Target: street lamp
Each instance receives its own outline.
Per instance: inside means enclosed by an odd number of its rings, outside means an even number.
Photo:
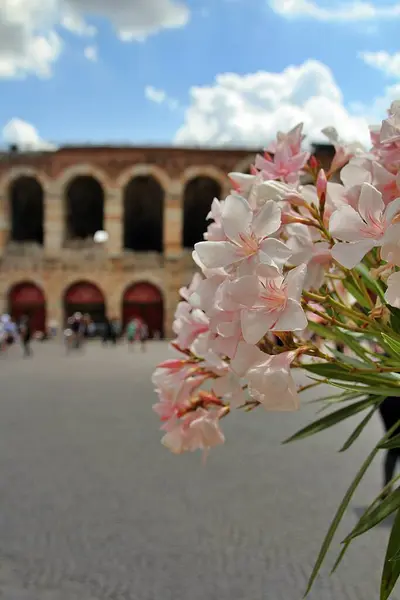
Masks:
[[[109,238],[109,233],[103,230],[99,230],[95,232],[94,237],[93,239],[95,243],[99,244],[103,244],[107,242]]]

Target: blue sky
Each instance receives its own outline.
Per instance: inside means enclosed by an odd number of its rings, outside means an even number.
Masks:
[[[321,113],[332,112],[333,124],[340,127],[343,110],[351,121],[352,136],[368,121],[382,116],[386,98],[391,99],[400,80],[400,59],[396,62],[400,15],[358,19],[338,13],[344,5],[330,1],[281,0],[280,4],[289,8],[281,14],[268,0],[187,0],[183,2],[190,11],[190,18],[185,25],[167,28],[158,22],[157,30],[143,40],[121,41],[115,21],[101,7],[105,0],[99,0],[99,14],[86,15],[83,0],[80,16],[96,28],[96,36],[79,35],[60,26],[60,22],[47,20],[46,25],[54,31],[62,44],[45,77],[38,75],[36,67],[28,66],[1,77],[0,128],[15,118],[33,126],[41,138],[55,143],[171,143],[181,129],[179,140],[188,143],[235,144],[258,142],[256,138],[260,133],[269,136],[274,126],[291,126],[290,120],[304,113],[312,133],[314,113],[317,126],[321,124]],[[311,60],[319,62],[326,73],[312,67],[300,76],[303,90],[290,97],[290,83],[281,74],[290,66],[299,68]],[[232,92],[216,83],[216,76],[233,72],[239,75]],[[246,76],[259,72],[281,75],[272,86],[267,78],[262,82],[246,80]],[[318,77],[322,82],[317,95],[320,100],[317,109],[309,106],[308,90],[318,87]],[[142,11],[140,2],[134,7],[124,0],[113,0],[135,20],[134,11]],[[190,92],[193,87],[210,88],[210,96],[194,100]],[[263,115],[264,95],[279,89],[280,98],[266,102]],[[24,35],[48,35],[41,20],[37,30]],[[2,59],[7,61],[7,50],[0,45],[0,76]],[[173,4],[175,0],[152,0],[154,4]],[[385,8],[396,10],[398,2],[386,2]],[[84,54],[87,47],[92,48],[92,56],[90,61]],[[316,16],[311,12],[325,8],[327,12]],[[278,113],[284,103],[287,110],[283,115]],[[362,52],[369,52],[369,60],[361,57]],[[156,103],[149,87],[158,94]],[[80,0],[71,0],[75,10]],[[334,78],[324,86],[324,77]],[[360,3],[372,8],[374,3]],[[347,0],[346,7],[351,7],[352,2]]]

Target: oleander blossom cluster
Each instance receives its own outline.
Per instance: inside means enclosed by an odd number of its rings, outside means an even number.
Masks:
[[[231,191],[226,199],[213,199],[204,240],[195,245],[193,258],[198,270],[189,286],[180,290],[182,300],[177,306],[173,328],[176,337],[171,345],[175,355],[159,365],[152,376],[159,402],[153,408],[160,418],[164,445],[176,454],[199,449],[205,451],[224,442],[221,419],[234,409],[252,410],[258,407],[271,411],[293,411],[299,408],[299,388],[293,376],[294,370],[311,362],[328,362],[335,359],[325,339],[313,334],[320,323],[361,333],[366,322],[383,323],[391,307],[400,308],[400,121],[400,104],[393,103],[381,127],[371,130],[372,147],[368,152],[357,146],[345,146],[331,128],[323,131],[335,147],[335,155],[329,170],[324,171],[313,156],[303,149],[302,123],[286,134],[280,133],[263,155],[256,156],[250,174],[230,173]],[[367,292],[359,271],[360,265],[368,269],[369,276],[384,284],[384,298]],[[303,184],[305,176],[313,183]]]

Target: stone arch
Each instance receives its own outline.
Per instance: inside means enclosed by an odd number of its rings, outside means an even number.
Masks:
[[[230,181],[227,174],[220,169],[212,165],[193,165],[184,170],[182,175],[181,180],[183,187],[190,181],[195,178],[202,177],[207,177],[214,180],[219,183],[221,190],[221,195],[225,196],[229,193],[230,187]]]
[[[166,194],[170,189],[172,181],[167,172],[156,165],[142,164],[137,164],[125,169],[118,177],[116,181],[117,188],[123,188],[133,179],[139,176],[152,176],[160,185],[165,190]]]
[[[90,315],[92,319],[95,323],[103,323],[106,315],[106,302],[105,295],[101,288],[97,284],[85,279],[76,281],[69,284],[64,290],[62,299],[64,308],[64,315],[65,321],[76,312],[86,313]]]
[[[144,280],[140,280],[128,285],[125,289],[122,296],[122,311],[123,327],[125,328],[132,319],[138,318],[144,321],[148,326],[150,338],[159,337],[164,337],[164,300],[162,292],[160,288],[149,281]]]
[[[10,240],[18,243],[25,242],[29,242],[43,245],[44,231],[44,191],[42,185],[36,178],[31,175],[21,175],[12,180],[9,185],[9,192]]]
[[[164,211],[165,193],[164,189],[158,180],[151,174],[142,174],[136,175],[125,184],[123,194],[123,204],[124,210],[123,225],[123,246],[126,250],[141,251],[148,251],[163,252],[163,217]]]
[[[66,239],[71,240],[78,239],[82,240],[87,239],[93,239],[95,232],[104,229],[105,203],[105,192],[104,188],[97,178],[90,174],[80,174],[71,179],[65,187],[64,196],[66,219]]]
[[[13,181],[21,177],[30,177],[34,178],[39,182],[45,192],[51,183],[51,180],[44,174],[36,169],[32,167],[27,166],[11,167],[0,179],[0,195],[6,194],[9,188]]]
[[[220,182],[208,176],[201,175],[187,181],[184,190],[184,199],[183,214],[184,218],[183,229],[183,244],[184,248],[193,248],[194,244],[204,239],[203,235],[207,228],[207,218],[212,202],[215,197],[220,198],[222,194],[222,191]]]
[[[19,321],[22,316],[27,315],[30,321],[30,326],[33,333],[37,331],[46,332],[46,300],[45,295],[41,287],[32,281],[21,281],[15,283],[9,288],[8,295],[8,311],[14,321]]]
[[[55,181],[59,189],[65,188],[71,180],[79,176],[89,176],[99,181],[99,182],[105,190],[110,187],[110,180],[106,173],[101,169],[89,163],[77,163],[65,169],[60,173]]]

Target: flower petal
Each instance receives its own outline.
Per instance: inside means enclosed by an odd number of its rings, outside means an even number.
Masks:
[[[365,228],[365,224],[358,213],[350,206],[343,206],[337,210],[331,215],[329,225],[329,230],[332,236],[338,239],[349,242],[358,240],[363,237],[361,230]]]
[[[287,294],[289,299],[299,302],[304,285],[305,278],[307,273],[307,266],[304,264],[302,264],[290,271],[286,276],[285,281],[287,288]]]
[[[303,330],[307,327],[308,323],[307,318],[300,304],[294,300],[288,299],[287,303],[285,308],[280,315],[278,320],[272,328],[273,331],[299,331]]]
[[[203,242],[199,242],[195,244],[195,251],[201,262],[206,268],[211,268],[225,267],[231,264],[239,261],[242,257],[240,253],[240,249],[229,242],[221,241],[205,241]]]
[[[260,288],[258,277],[254,275],[242,277],[228,284],[228,292],[231,299],[238,304],[251,308],[255,303],[258,297]]]
[[[272,259],[273,263],[282,268],[287,262],[291,256],[292,252],[290,248],[285,244],[281,241],[274,238],[269,238],[264,240],[260,243],[259,250],[259,259],[261,263],[270,264],[270,260]]]
[[[239,342],[236,353],[230,364],[231,369],[239,376],[242,377],[244,376],[251,366],[258,362],[265,360],[266,356],[257,346],[243,342]]]
[[[263,310],[247,310],[243,309],[241,313],[241,318],[242,334],[245,341],[249,344],[257,344],[262,338],[272,327],[280,314],[272,311],[267,312]]]
[[[368,183],[364,183],[361,187],[361,192],[359,200],[358,209],[361,216],[367,223],[379,221],[382,219],[382,214],[385,207],[382,197],[382,195],[375,187]]]
[[[255,217],[253,221],[253,230],[258,238],[264,238],[276,232],[279,228],[281,224],[281,210],[278,205],[274,200],[269,200],[264,204],[262,208]]]
[[[231,194],[226,198],[222,212],[221,220],[225,234],[232,241],[239,243],[241,242],[241,234],[248,234],[250,231],[250,227],[253,216],[251,208],[246,199],[237,194]]]
[[[388,204],[385,211],[384,215],[386,224],[390,225],[393,219],[400,211],[400,198],[397,198]]]
[[[350,269],[359,264],[365,255],[376,245],[374,239],[367,239],[349,243],[337,243],[332,249],[332,257],[336,260],[343,266]]]
[[[387,284],[388,286],[385,295],[385,299],[392,307],[400,308],[400,272],[395,272],[388,277]]]

